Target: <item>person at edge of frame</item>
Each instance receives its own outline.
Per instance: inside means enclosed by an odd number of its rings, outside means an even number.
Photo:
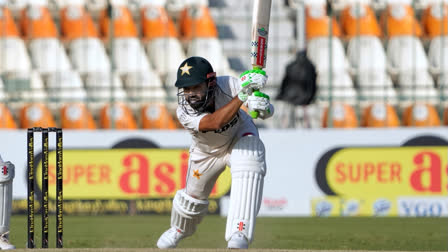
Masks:
[[[257,111],[259,119],[267,119],[273,115],[274,109],[269,100],[269,96],[257,90],[263,89],[267,80],[266,73],[262,70],[250,70],[241,74],[239,79],[231,76],[221,76],[217,77],[211,65],[206,59],[199,57],[190,57],[182,62],[177,73],[177,80],[175,85],[178,89],[178,101],[177,116],[181,124],[192,136],[188,169],[185,188],[177,191],[174,198],[171,216],[171,227],[161,235],[156,246],[163,249],[176,247],[181,239],[192,235],[208,210],[208,198],[217,179],[227,165],[231,168],[232,182],[225,237],[228,248],[247,249],[254,237],[255,219],[260,209],[264,177],[266,172],[265,153],[264,145],[259,136],[258,130],[250,116],[240,108],[243,104],[247,106],[249,111]],[[238,213],[249,213],[243,215]]]
[[[6,250],[15,249],[15,246],[9,242],[10,221],[12,210],[12,199],[13,181],[15,174],[15,165],[8,161],[4,162],[0,155],[0,195],[3,195],[4,198],[0,199],[0,250]]]

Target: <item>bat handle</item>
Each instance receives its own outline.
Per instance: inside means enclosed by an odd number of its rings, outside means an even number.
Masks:
[[[249,111],[249,115],[254,119],[257,119],[259,115],[259,112],[255,110],[251,111]],[[253,70],[262,70],[262,67],[254,65],[253,68]],[[253,92],[257,91],[258,90],[253,90]]]

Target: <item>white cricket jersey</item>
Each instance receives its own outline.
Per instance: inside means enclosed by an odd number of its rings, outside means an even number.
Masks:
[[[251,117],[247,113],[240,109],[236,116],[227,123],[224,127],[219,130],[213,131],[201,132],[198,130],[200,120],[209,113],[207,112],[197,115],[188,115],[181,106],[178,106],[177,111],[177,116],[181,124],[191,133],[193,142],[190,151],[198,154],[195,159],[199,160],[209,155],[219,155],[227,151],[233,142],[234,139],[240,131],[246,129],[252,131],[256,130]],[[230,102],[238,93],[240,88],[238,83],[238,79],[230,76],[221,76],[217,78],[217,86],[214,92],[215,98],[215,110],[219,109]],[[188,110],[195,111],[188,105],[186,105]],[[250,132],[257,135],[258,135],[258,132]],[[190,158],[194,158],[191,155]]]

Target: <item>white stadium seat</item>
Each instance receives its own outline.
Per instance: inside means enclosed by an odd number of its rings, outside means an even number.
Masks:
[[[165,75],[171,72],[177,73],[178,67],[186,57],[179,40],[176,38],[157,38],[150,41],[147,45],[147,49],[150,60],[153,67],[155,71],[161,75]]]
[[[349,64],[345,54],[344,48],[339,38],[334,37],[331,41],[332,60],[332,64],[330,64],[330,48],[330,43],[327,37],[321,37],[312,39],[308,42],[307,53],[308,56],[315,66],[318,73],[324,73],[330,71],[330,65],[332,65],[332,71],[335,72],[345,71],[349,69]]]
[[[152,69],[150,63],[142,46],[138,38],[116,38],[113,43],[113,58],[116,69],[118,73],[122,74],[131,72],[135,72],[148,71]]]
[[[24,43],[22,39],[18,38],[10,37],[5,37],[0,39],[0,72],[27,72],[31,70],[31,62]]]
[[[347,51],[347,56],[351,65],[353,74],[358,74],[354,71],[364,72],[369,71],[385,71],[387,67],[387,63],[385,51],[383,47],[379,38],[372,36],[363,36],[359,37],[355,37],[350,40]]]
[[[151,101],[155,100],[160,101],[164,101],[167,95],[162,83],[159,77],[155,72],[151,71],[144,72],[140,72],[132,73],[124,75],[124,85],[130,99],[135,99],[138,101]]]
[[[222,73],[227,71],[230,67],[227,58],[224,54],[222,46],[220,42],[217,38],[195,38],[190,41],[187,51],[187,56],[200,56],[208,60],[218,75],[222,75]]]
[[[111,70],[111,64],[104,47],[102,43],[99,39],[95,38],[83,38],[81,39],[77,39],[72,41],[69,45],[70,58],[73,64],[74,69],[78,70],[80,73],[97,72],[107,72]]]
[[[317,80],[316,80],[318,88],[317,96],[319,101],[324,103],[328,101],[331,97],[335,101],[339,101],[351,104],[355,102],[357,97],[356,89],[355,91],[352,80],[349,74],[345,72],[340,73],[333,73],[331,76],[331,86],[330,83],[330,77],[329,73],[324,73],[318,74]]]
[[[444,37],[436,37],[432,39],[430,43],[428,55],[429,61],[429,68],[431,73],[435,75],[443,73],[448,72],[448,37],[446,36]]]
[[[48,74],[52,72],[61,71],[66,71],[71,69],[71,65],[63,46],[59,40],[55,38],[56,39],[35,39],[31,41],[29,46],[31,54],[31,58],[34,66],[36,70],[43,74]]]
[[[86,87],[89,98],[95,101],[108,101],[112,98],[115,100],[125,100],[127,96],[125,90],[124,92],[123,86],[121,80],[118,75],[113,75],[113,79],[109,73],[90,73],[86,76],[85,83]],[[111,84],[113,81],[113,87]]]
[[[50,98],[66,101],[83,101],[88,97],[83,87],[83,84],[80,76],[77,72],[73,71],[68,71],[66,72],[59,72],[53,73],[49,75],[46,82],[47,84],[48,94]]]
[[[392,74],[400,74],[405,72],[409,72],[425,70],[425,72],[428,68],[428,62],[423,46],[421,42],[418,38],[410,36],[398,36],[390,39],[387,48],[387,56],[389,64],[388,70]]]

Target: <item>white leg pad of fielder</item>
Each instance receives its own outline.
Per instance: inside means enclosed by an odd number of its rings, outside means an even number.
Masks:
[[[9,231],[10,222],[12,207],[12,199],[13,181],[15,172],[13,163],[8,162],[0,162],[0,235],[5,233]]]
[[[190,196],[185,193],[185,189],[178,190],[174,198],[173,203],[171,218],[171,226],[176,228],[182,231],[184,236],[189,236],[193,234],[196,230],[197,225],[201,222],[203,218],[206,214],[208,210],[208,200],[202,200],[196,199]]]
[[[232,181],[231,189],[230,202],[226,228],[226,240],[229,241],[233,234],[237,232],[242,232],[250,243],[253,239],[255,224],[255,220],[261,205],[263,186],[263,182],[266,171],[265,154],[265,148],[258,136],[250,136],[242,137],[235,145],[230,156]]]

